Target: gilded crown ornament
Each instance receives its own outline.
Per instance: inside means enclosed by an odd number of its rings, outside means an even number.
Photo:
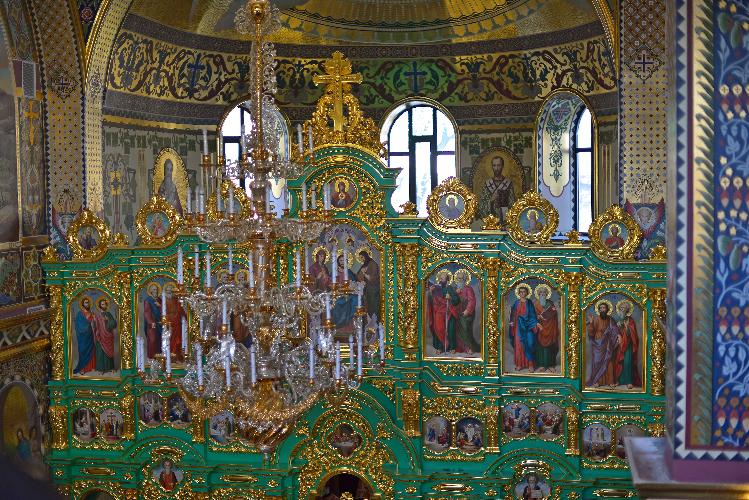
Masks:
[[[177,248],[177,298],[199,323],[196,332],[190,332],[185,318],[178,332],[166,318],[167,290],[161,290],[162,323],[160,352],[147,363],[144,335],[137,336],[138,371],[146,383],[176,382],[185,403],[196,418],[207,418],[226,410],[234,414],[243,439],[268,455],[291,432],[297,419],[322,397],[342,402],[346,389],[358,387],[365,367],[378,357],[384,361],[384,334],[382,326],[368,325],[362,301],[363,288],[346,279],[338,280],[333,266],[333,291],[314,291],[310,271],[311,243],[317,240],[332,218],[330,189],[323,190],[320,205],[313,190],[311,207],[304,184],[297,216],[291,218],[289,206],[279,216],[271,205],[271,179],[297,176],[300,166],[278,155],[280,140],[274,127],[266,127],[275,106],[275,50],[264,38],[278,28],[278,11],[265,0],[251,0],[237,12],[235,22],[239,33],[251,35],[253,42],[252,62],[251,130],[241,132],[239,161],[227,162],[220,154],[213,158],[208,152],[205,132],[202,175],[193,196],[188,187],[184,225],[203,242],[191,248]],[[330,134],[362,134],[375,124],[362,118],[357,103],[348,102],[349,82],[361,82],[361,76],[351,75],[350,64],[338,55],[325,66],[328,73],[318,80],[328,85],[326,110],[336,124]],[[164,199],[156,196],[138,215],[139,234],[145,242],[166,243],[183,222]],[[348,337],[348,361],[341,359],[341,347],[331,315],[331,304],[343,295],[358,295],[358,307],[354,321],[355,333]],[[273,272],[280,238],[296,246],[293,281],[284,284]],[[172,371],[173,358],[187,360],[184,375]],[[217,270],[216,255],[226,253],[228,269]],[[192,254],[192,274],[185,276],[185,260]],[[348,248],[344,248],[344,277],[348,277]],[[318,122],[316,128],[325,141],[329,137]],[[164,231],[152,227],[159,216]],[[349,118],[343,117],[343,103],[348,107]],[[242,330],[242,342],[237,341],[237,330]],[[348,133],[341,129],[346,122]]]

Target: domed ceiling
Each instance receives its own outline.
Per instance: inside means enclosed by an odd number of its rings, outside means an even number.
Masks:
[[[597,21],[598,17],[592,3],[599,0],[279,0],[273,3],[282,9],[282,30],[273,37],[275,42],[312,44],[339,43],[395,44],[460,42],[527,36],[573,28]],[[168,26],[196,34],[233,39],[241,38],[234,28],[234,13],[247,0],[172,0],[168,1],[134,0],[130,12]]]

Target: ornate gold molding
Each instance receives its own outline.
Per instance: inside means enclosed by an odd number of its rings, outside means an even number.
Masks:
[[[502,267],[502,261],[497,258],[484,258],[482,261],[482,267],[487,270],[486,292],[488,308],[487,315],[487,330],[488,334],[487,343],[487,360],[488,364],[493,366],[498,363],[499,347],[499,303],[498,299],[499,279],[499,271]]]
[[[136,230],[141,239],[143,245],[152,245],[165,246],[171,244],[176,237],[182,225],[182,219],[174,207],[164,198],[160,196],[154,196],[146,203],[141,207],[136,216]],[[156,218],[157,214],[163,214],[166,220],[167,225],[162,234],[155,233],[149,225],[149,216]]]
[[[456,228],[465,229],[469,228],[473,220],[477,205],[476,197],[467,186],[456,177],[448,177],[434,189],[427,199],[427,207],[428,217],[430,221],[435,227],[451,229]],[[449,202],[451,195],[454,200],[456,210],[458,206],[459,199],[463,201],[463,208],[456,217],[449,217],[440,209],[440,203],[443,198]]]
[[[580,289],[584,281],[582,273],[573,272],[564,274],[564,279],[568,286],[568,314],[567,319],[568,341],[567,358],[568,376],[572,379],[578,378],[579,374],[579,364],[580,354],[579,350],[580,340],[580,319],[581,315],[580,298]]]
[[[567,418],[567,443],[565,453],[567,455],[580,455],[579,444],[579,420],[580,412],[576,407],[568,406],[565,410]]]
[[[521,196],[510,208],[507,213],[507,229],[512,239],[521,244],[533,243],[542,244],[549,244],[551,237],[557,229],[559,221],[559,216],[557,211],[549,201],[544,198],[536,191],[528,191]],[[521,218],[526,213],[528,226],[524,227]],[[534,220],[529,217],[535,213]]]
[[[50,336],[51,348],[50,352],[52,364],[52,380],[62,380],[64,376],[64,361],[65,345],[63,333],[62,289],[60,285],[52,285],[48,287],[50,299],[50,308],[51,312],[50,325]]]
[[[420,391],[413,389],[401,389],[401,410],[404,427],[404,432],[410,437],[416,437],[421,435],[419,415],[419,407]]]
[[[395,250],[400,279],[398,283],[398,334],[399,344],[403,349],[414,350],[418,348],[418,295],[417,291],[418,285],[418,259],[420,248],[417,244],[409,243],[405,244],[397,244]]]
[[[639,226],[632,216],[621,207],[617,205],[613,205],[594,219],[589,228],[590,245],[593,252],[601,258],[612,260],[631,260],[642,239],[642,232]],[[610,233],[609,238],[605,238],[604,230],[608,227],[618,227],[619,232],[615,235]],[[622,226],[627,230],[626,238],[620,237]],[[612,239],[611,243],[607,244],[607,239]],[[624,240],[621,244],[619,240]]]
[[[666,289],[655,288],[649,290],[649,295],[652,305],[651,328],[652,335],[650,348],[651,368],[650,374],[651,394],[656,395],[663,395],[665,387],[665,354],[666,350],[665,335],[663,324],[666,319],[666,306],[665,302],[666,294]]]
[[[52,431],[52,448],[55,450],[64,450],[68,448],[67,423],[67,408],[63,406],[50,406],[49,409],[50,422]]]
[[[74,259],[80,259],[95,260],[101,258],[107,251],[110,244],[111,236],[111,232],[105,221],[100,218],[92,211],[85,207],[73,220],[68,229],[67,236],[67,240],[72,252]],[[94,238],[92,248],[85,248],[79,240],[79,231],[86,227],[94,228],[97,232],[96,236],[90,235]]]

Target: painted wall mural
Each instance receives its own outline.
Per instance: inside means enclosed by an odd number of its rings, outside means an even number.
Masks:
[[[616,82],[604,39],[601,35],[556,46],[549,39],[549,46],[535,51],[529,56],[520,50],[499,54],[473,54],[469,56],[432,57],[410,60],[376,57],[368,59],[351,56],[356,71],[363,73],[364,82],[356,92],[363,106],[386,108],[400,99],[415,95],[427,95],[449,106],[519,102],[542,98],[556,88],[569,86],[587,94],[600,94],[615,91]],[[247,92],[245,79],[249,71],[247,56],[241,53],[219,53],[187,48],[138,33],[137,29],[121,31],[116,40],[113,59],[114,65],[107,82],[109,89],[153,98],[199,102],[232,101]],[[323,92],[311,80],[320,70],[324,58],[278,57],[278,59],[278,101],[280,105],[312,106]],[[131,16],[126,24],[137,24],[137,16]],[[165,71],[167,67],[179,68],[176,72]]]
[[[7,47],[4,43],[0,43],[0,175],[4,181],[0,185],[0,243],[5,243],[18,241],[20,236],[19,216],[18,173],[16,150],[16,123],[15,84]],[[4,42],[5,36],[4,29],[0,27],[0,37]]]
[[[127,235],[131,243],[135,243],[138,238],[135,227],[135,219],[138,209],[153,195],[154,175],[154,167],[161,151],[165,148],[170,148],[184,164],[181,168],[176,157],[170,159],[179,173],[179,200],[181,205],[186,193],[186,187],[182,176],[186,173],[186,180],[192,188],[197,185],[197,172],[200,167],[202,140],[199,132],[155,130],[126,127],[110,124],[104,128],[104,214],[114,232],[121,232]],[[157,178],[163,179],[164,165],[168,158],[164,157],[157,167]],[[159,188],[164,184],[159,181]]]

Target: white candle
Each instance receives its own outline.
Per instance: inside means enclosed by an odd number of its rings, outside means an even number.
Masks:
[[[205,215],[205,196],[203,188],[200,188],[199,199],[200,210],[200,214]]]
[[[348,339],[349,343],[349,365],[350,369],[353,369],[354,365],[354,344],[353,335],[350,334]]]
[[[336,346],[336,356],[335,373],[335,377],[336,381],[340,380],[340,362],[341,354],[340,345],[340,341],[337,341]]]
[[[328,295],[326,295],[326,301],[325,305],[326,311],[326,319],[329,320],[330,320],[330,308],[331,310],[330,303],[330,296]]]
[[[241,124],[240,139],[239,137],[240,143],[240,150],[242,154],[245,153],[244,140],[245,132],[245,128],[244,123]]]
[[[199,278],[199,249],[198,245],[194,245],[194,276],[195,278]]]
[[[342,280],[345,281],[348,279],[348,249],[346,245],[344,245],[343,252],[343,256],[344,268]]]
[[[182,348],[184,353],[187,353],[187,319],[186,317],[182,317],[181,332]]]
[[[217,156],[222,156],[224,155],[223,146],[223,137],[221,133],[219,133],[217,139]]]
[[[266,187],[265,205],[265,209],[266,213],[270,213],[271,211],[271,199],[272,191],[270,187]]]
[[[202,130],[203,138],[203,153],[204,155],[208,155],[208,142],[207,129],[203,128]]]
[[[200,194],[199,194],[202,189],[202,187],[200,188],[196,188],[193,193],[194,193],[194,203],[193,207],[194,213],[199,213],[200,211]]]
[[[224,358],[224,366],[226,383],[227,389],[231,389],[231,374],[230,359],[228,353]]]
[[[166,299],[165,290],[163,289],[162,288],[161,305],[162,318],[166,316],[167,312],[166,303]]]
[[[311,203],[312,207],[311,207],[313,210],[317,208],[316,205],[317,205],[316,198],[317,190],[315,186],[313,186],[311,196]]]
[[[207,338],[207,335],[205,331],[204,330],[204,318],[201,316],[199,320],[199,333],[202,339],[203,338]]]
[[[309,245],[305,245],[305,274],[309,275],[310,261],[310,247]]]
[[[363,352],[362,354],[363,346],[363,332],[364,326],[362,321],[362,325],[358,332],[357,345],[357,375],[362,377],[363,369]]]
[[[233,274],[234,271],[233,266],[233,249],[231,245],[229,245],[228,248],[228,270],[229,274]]]
[[[188,186],[187,189],[186,201],[187,203],[187,214],[192,213],[192,207],[191,203],[192,193],[190,186]]]
[[[296,285],[298,288],[301,287],[301,254],[298,248],[296,251],[295,259],[296,257]]]
[[[362,286],[358,284],[357,287],[357,307],[362,307],[362,296],[363,288]]]
[[[309,376],[310,380],[314,380],[315,352],[313,339],[310,339],[309,348]]]
[[[337,283],[337,247],[332,247],[331,256],[332,264],[332,279],[333,283]]]
[[[324,209],[326,210],[330,210],[330,184],[325,184],[323,193],[324,199]]]
[[[184,275],[184,260],[183,251],[181,246],[179,245],[177,255],[177,280],[179,285],[182,285],[184,281],[183,277]]]
[[[248,257],[248,265],[249,283],[250,287],[254,287],[255,283],[254,282],[254,272],[253,255],[254,251],[249,249],[247,259]]]
[[[297,128],[298,148],[300,156],[303,155],[303,129],[302,124],[297,124]]]
[[[170,345],[171,333],[169,329],[165,329],[162,336],[162,352],[165,356],[166,368],[166,373],[171,373],[171,358]]]
[[[251,383],[253,386],[257,383],[256,360],[256,348],[254,342],[250,348],[250,353]]]
[[[222,303],[222,324],[224,325],[228,325],[228,305],[227,300],[225,297]]]
[[[211,256],[210,251],[208,251],[205,256],[206,266],[205,287],[210,289],[211,283]]]
[[[137,336],[137,347],[138,367],[138,371],[143,372],[145,371],[144,346],[144,336]]]
[[[307,188],[306,183],[303,183],[302,186],[302,196],[301,194],[302,200],[302,211],[307,211]]]
[[[312,154],[312,152],[314,148],[313,136],[312,127],[310,126],[308,130],[308,138],[310,154]]]
[[[379,335],[379,340],[380,358],[382,362],[384,362],[385,356],[385,345],[384,332],[384,328],[382,324],[380,324],[379,327],[378,331]]]
[[[203,386],[203,369],[202,350],[202,346],[200,343],[196,343],[194,347],[195,351],[195,355],[197,367],[198,386]]]
[[[234,214],[234,195],[233,182],[229,187],[228,211],[229,214]]]

